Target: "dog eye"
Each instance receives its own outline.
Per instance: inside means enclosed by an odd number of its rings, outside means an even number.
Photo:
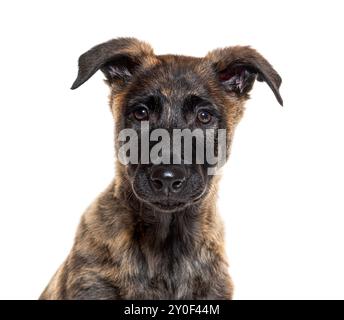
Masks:
[[[206,110],[199,110],[197,114],[197,117],[198,121],[202,123],[203,124],[208,124],[212,119],[212,115]]]
[[[133,113],[134,116],[136,120],[141,121],[148,120],[149,118],[149,113],[146,107],[140,107],[136,109]]]

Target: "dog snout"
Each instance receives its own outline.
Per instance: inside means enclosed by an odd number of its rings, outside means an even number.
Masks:
[[[168,194],[173,193],[175,194],[181,191],[186,179],[186,171],[184,167],[179,165],[180,166],[166,166],[156,165],[151,168],[150,179],[153,190],[158,193],[161,193],[167,196]]]

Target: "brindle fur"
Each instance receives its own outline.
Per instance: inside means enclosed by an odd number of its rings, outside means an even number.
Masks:
[[[127,167],[117,161],[115,179],[85,212],[81,219],[72,250],[41,295],[39,299],[232,299],[233,289],[224,248],[223,225],[216,209],[216,200],[218,176],[211,177],[207,181],[205,192],[199,201],[174,212],[160,212],[135,195]],[[255,79],[267,82],[282,105],[282,101],[278,90],[281,80],[275,70],[261,55],[251,48],[238,46],[215,50],[203,58],[170,55],[156,56],[149,45],[132,38],[119,38],[93,48],[79,58],[79,76],[72,88],[76,88],[86,81],[100,68],[104,73],[111,91],[109,99],[116,127],[115,137],[126,126],[125,109],[128,102],[134,95],[139,95],[146,90],[157,92],[167,101],[164,105],[164,121],[158,126],[168,128],[178,127],[178,119],[174,116],[182,101],[189,95],[205,97],[217,106],[220,117],[217,127],[227,129],[227,157],[235,128],[243,114],[244,104]],[[224,72],[235,73],[238,67],[248,70],[246,82],[239,89],[222,81]],[[119,142],[115,139],[115,148],[119,148]]]

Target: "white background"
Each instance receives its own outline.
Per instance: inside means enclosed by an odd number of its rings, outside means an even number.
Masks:
[[[36,299],[69,252],[79,219],[84,210],[112,179],[114,170],[113,128],[107,100],[108,91],[99,72],[77,91],[68,90],[77,74],[77,58],[82,53],[98,43],[120,36],[133,36],[151,43],[158,54],[173,53],[201,56],[214,48],[240,44],[253,46],[271,62],[283,78],[281,91],[285,104],[281,108],[266,84],[256,83],[243,120],[237,130],[230,160],[224,174],[219,199],[219,207],[226,224],[226,245],[235,287],[234,299],[297,299],[344,298],[344,216],[343,189],[344,185],[343,118],[344,27],[342,1],[160,1],[2,1],[0,7],[0,272],[0,299]]]

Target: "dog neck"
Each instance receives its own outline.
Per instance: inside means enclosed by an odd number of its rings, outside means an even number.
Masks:
[[[169,212],[162,212],[150,206],[146,203],[136,197],[132,190],[129,180],[123,175],[117,175],[113,189],[115,198],[127,206],[127,208],[130,213],[130,220],[126,219],[125,223],[130,225],[132,232],[132,236],[137,241],[147,247],[152,247],[156,249],[166,249],[168,246],[173,247],[176,242],[186,250],[193,248],[195,244],[206,240],[205,236],[209,234],[208,230],[212,228],[219,229],[219,218],[216,211],[216,201],[211,201],[211,198],[216,197],[216,188],[213,186],[199,202],[177,211]]]

